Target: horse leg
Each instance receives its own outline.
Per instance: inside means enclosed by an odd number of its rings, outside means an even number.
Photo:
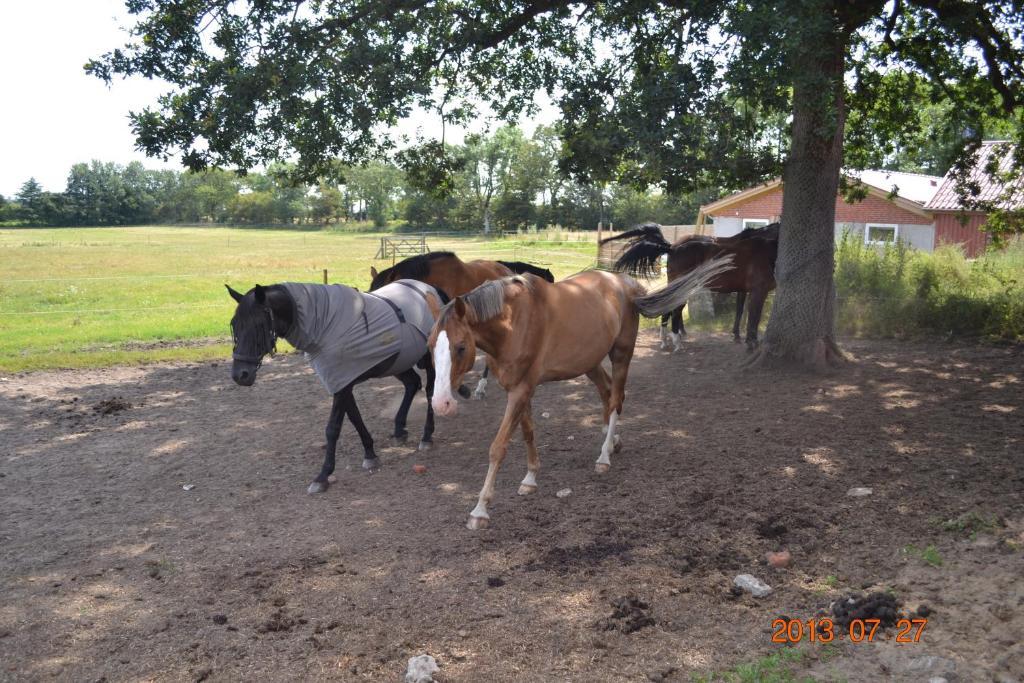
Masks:
[[[434,389],[436,374],[432,359],[429,353],[427,355],[426,370],[427,379],[425,389],[427,404],[427,412],[423,435],[419,446],[419,450],[428,450],[432,448],[432,436],[435,427],[434,418],[434,414],[432,406],[432,397]]]
[[[489,465],[484,484],[479,496],[478,503],[471,513],[467,526],[471,530],[487,528],[489,524],[489,516],[487,512],[487,506],[494,496],[494,484],[498,471],[505,456],[512,433],[518,425],[529,402],[532,389],[520,386],[509,393],[505,413],[497,434],[492,443],[489,450]]]
[[[521,419],[521,428],[527,451],[527,461],[528,471],[518,490],[519,495],[527,495],[533,493],[537,490],[537,482],[536,478],[540,467],[540,460],[534,439],[534,425],[532,417],[532,405],[528,400]]]
[[[374,450],[374,443],[371,435],[364,423],[353,396],[350,390],[349,399],[346,408],[346,412],[350,420],[358,433],[364,448],[364,459],[362,465],[363,469],[371,471],[377,471],[380,467],[380,462]]]
[[[733,329],[734,343],[741,343],[740,326],[747,294],[746,290],[737,292],[735,317]]]
[[[618,440],[613,431],[614,425],[610,422],[611,416],[611,379],[602,366],[598,366],[587,373],[587,377],[594,383],[602,400],[603,410],[602,420],[603,424],[602,430],[605,435],[605,443],[612,443],[611,450],[617,446]],[[608,456],[612,451],[605,452],[606,448],[602,447],[602,452],[595,465],[595,472],[600,473],[606,473],[610,467],[610,460]]]
[[[607,418],[607,434],[594,470],[600,473],[605,472],[611,467],[610,456],[612,452],[618,452],[621,448],[621,441],[617,431],[617,423],[622,411],[625,395],[625,386],[628,376],[628,372],[634,350],[636,332],[634,327],[632,335],[626,334],[628,330],[623,331],[609,355],[612,365],[612,373]]]
[[[670,320],[674,316],[670,313],[661,315],[660,334],[660,350],[668,350],[669,346],[669,330],[668,325]]]
[[[672,312],[673,346],[673,353],[678,352],[681,348],[681,341],[687,334],[683,325],[682,314],[685,304]]]
[[[345,413],[347,398],[351,393],[351,387],[347,387],[334,394],[331,411],[325,431],[326,441],[324,462],[321,471],[307,489],[308,493],[313,494],[326,491],[330,484],[329,477],[334,473],[336,449]]]
[[[408,435],[406,427],[408,412],[412,402],[422,386],[422,382],[418,374],[414,369],[410,368],[395,376],[404,384],[404,393],[402,401],[395,417],[395,427],[393,438],[400,443],[404,443]]]
[[[473,394],[474,399],[482,399],[486,397],[486,390],[488,382],[489,372],[489,365],[485,365],[484,370]]]
[[[746,342],[748,352],[754,350],[758,344],[758,329],[761,316],[768,292],[766,288],[759,287],[751,290],[750,295],[750,303],[748,309],[747,337]]]
[[[602,417],[603,423],[603,433],[607,433],[607,424],[609,416],[610,388],[611,378],[601,365],[600,364],[585,374],[593,383],[597,389],[602,402],[603,413]]]

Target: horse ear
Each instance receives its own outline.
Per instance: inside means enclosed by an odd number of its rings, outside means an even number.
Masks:
[[[464,318],[466,314],[466,306],[462,296],[459,296],[454,299],[454,310],[457,316],[461,318]]]
[[[371,279],[373,279],[377,278],[379,274],[375,267],[371,265],[370,271]]]
[[[255,299],[258,304],[264,304],[266,299],[266,291],[264,287],[258,284],[254,288]]]
[[[225,286],[230,295],[236,302],[240,303],[244,296],[244,295],[232,289],[229,285],[225,284]]]

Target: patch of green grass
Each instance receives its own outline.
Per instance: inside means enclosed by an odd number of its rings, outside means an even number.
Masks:
[[[839,580],[837,576],[833,575],[828,575],[825,580],[825,584],[830,588],[836,588],[839,584]]]
[[[995,531],[999,527],[998,518],[994,515],[985,515],[972,511],[954,518],[942,521],[940,525],[943,530],[951,533],[966,534],[973,540],[978,533]]]
[[[904,552],[908,555],[916,557],[933,567],[939,567],[944,563],[935,545],[931,544],[922,549],[912,544],[904,547]]]
[[[991,252],[969,261],[958,247],[946,245],[930,253],[911,249],[900,243],[879,249],[845,234],[837,243],[835,277],[838,301],[837,325],[841,333],[865,336],[964,335],[1014,341],[1024,339],[1024,241],[1018,239],[1004,250]]]
[[[296,230],[186,227],[130,227],[118,228],[0,229],[0,373],[59,368],[77,368],[173,360],[196,361],[230,357],[228,324],[235,306],[223,287],[225,283],[243,291],[255,285],[289,281],[321,282],[326,268],[330,281],[366,289],[370,283],[369,268],[390,266],[392,262],[374,260],[382,235],[334,230]],[[549,269],[561,278],[593,265],[596,255],[596,235],[591,233],[571,242],[566,235],[535,235],[484,240],[477,237],[426,237],[431,250],[451,249],[466,259],[484,258],[527,261]]]
[[[711,683],[717,681],[728,683],[802,683],[809,681],[813,683],[814,679],[810,676],[798,677],[793,668],[801,663],[805,656],[804,651],[793,648],[785,648],[752,662],[740,664],[727,671],[696,675],[691,679],[697,683]]]

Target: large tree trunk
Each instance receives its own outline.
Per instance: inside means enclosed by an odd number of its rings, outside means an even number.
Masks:
[[[792,146],[784,173],[782,224],[776,268],[777,289],[764,341],[749,364],[794,364],[822,369],[840,362],[844,356],[835,342],[834,235],[835,205],[838,189],[845,115],[843,87],[845,36],[835,29],[823,31],[819,41],[805,41],[794,56],[795,78],[793,98]]]

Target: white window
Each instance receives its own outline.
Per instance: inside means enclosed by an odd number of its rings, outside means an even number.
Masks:
[[[742,224],[743,229],[752,228],[762,228],[770,224],[770,221],[767,219],[743,219]]]
[[[864,239],[865,237],[865,244],[883,245],[889,243],[895,243],[898,238],[898,225],[894,224],[869,223],[865,225]]]

